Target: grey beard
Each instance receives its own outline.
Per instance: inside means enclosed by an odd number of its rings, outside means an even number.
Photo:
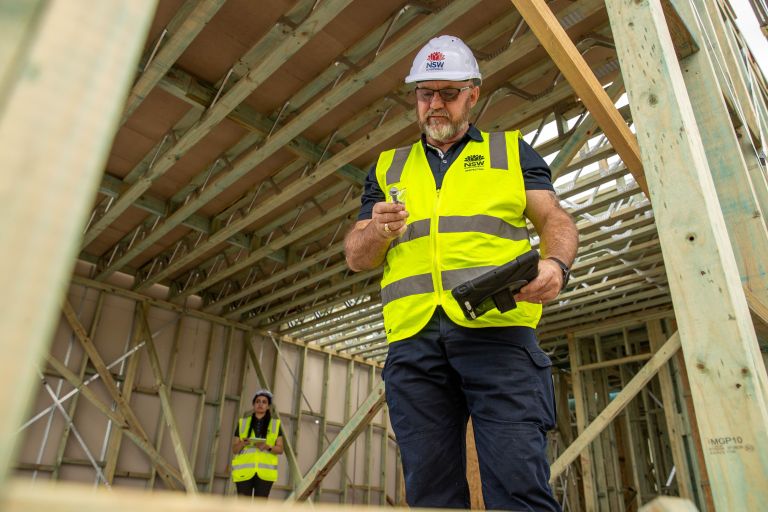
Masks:
[[[426,134],[428,138],[438,142],[443,142],[451,140],[464,128],[466,121],[462,121],[456,122],[442,123],[438,125],[433,125],[428,122],[420,123],[422,132]]]

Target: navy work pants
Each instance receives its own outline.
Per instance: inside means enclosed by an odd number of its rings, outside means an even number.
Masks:
[[[465,436],[468,417],[472,417],[485,505],[488,510],[538,511],[561,511],[548,484],[550,472],[546,454],[546,431],[555,427],[555,410],[550,358],[539,348],[533,329],[521,327],[464,328],[453,323],[440,307],[428,323],[416,336],[390,344],[383,375],[390,418],[401,452],[408,505],[416,507],[470,508],[470,501],[466,473]]]

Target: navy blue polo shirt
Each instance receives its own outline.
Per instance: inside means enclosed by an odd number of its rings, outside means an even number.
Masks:
[[[481,132],[471,123],[465,136],[455,143],[444,153],[426,142],[426,137],[422,134],[421,141],[438,189],[440,189],[446,172],[456,159],[470,140],[482,143],[483,139]],[[551,170],[542,157],[528,144],[520,138],[519,143],[519,156],[526,190],[545,190],[554,191],[551,181]],[[372,210],[374,205],[385,200],[385,196],[378,183],[374,164],[369,171],[365,181],[358,220],[364,220],[372,218]]]

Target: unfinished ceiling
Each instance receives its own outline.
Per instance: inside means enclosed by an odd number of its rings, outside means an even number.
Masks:
[[[565,331],[626,326],[620,320],[648,318],[672,309],[651,205],[598,129],[574,136],[585,109],[508,0],[401,1],[317,0],[254,2],[247,0],[161,0],[145,45],[144,55],[107,163],[99,193],[84,236],[81,256],[92,279],[106,282],[119,273],[133,276],[133,290],[352,355],[382,361],[386,353],[379,294],[380,269],[352,274],[345,265],[342,240],[356,219],[363,179],[380,151],[412,142],[418,135],[411,91],[402,83],[415,53],[430,37],[446,33],[462,37],[478,56],[485,83],[472,119],[484,131],[520,129],[549,162],[565,146],[572,159],[561,156],[552,163],[559,199],[579,223],[581,247],[568,290],[545,308],[539,336],[553,347],[562,346]],[[608,84],[618,79],[618,65],[603,0],[553,1],[549,5],[602,83]],[[616,100],[623,92],[618,82],[608,91]],[[686,51],[678,38],[678,51]]]

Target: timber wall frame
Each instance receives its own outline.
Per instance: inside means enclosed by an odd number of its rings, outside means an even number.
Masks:
[[[768,320],[766,276],[766,173],[754,150],[766,137],[765,91],[752,87],[756,73],[742,57],[723,4],[696,0],[606,2],[638,136],[636,142],[609,98],[616,90],[603,91],[583,64],[542,0],[514,2],[627,163],[640,188],[649,192],[669,282],[657,288],[661,307],[672,295],[676,316],[666,309],[610,320],[602,326],[569,328],[567,312],[543,326],[542,333],[555,357],[567,347],[567,365],[555,374],[560,412],[567,411],[553,436],[553,482],[558,497],[576,510],[633,510],[660,493],[673,492],[692,500],[704,510],[751,509],[768,501],[762,481],[768,472],[768,379],[758,343],[760,323]],[[120,479],[193,492],[226,492],[229,429],[248,396],[242,390],[266,384],[275,389],[290,448],[280,462],[294,469],[283,472],[278,491],[296,490],[299,499],[317,482],[298,477],[310,469],[300,456],[310,451],[319,464],[338,455],[324,450],[324,434],[309,448],[303,445],[309,427],[327,434],[335,428],[361,433],[365,452],[396,453],[390,442],[376,374],[381,353],[367,352],[372,362],[279,337],[260,337],[257,355],[253,327],[162,301],[116,285],[75,276],[67,294],[66,281],[107,144],[120,118],[120,104],[153,5],[136,1],[128,11],[57,6],[37,19],[40,1],[17,13],[22,31],[5,34],[12,52],[4,57],[0,89],[2,155],[40,189],[49,189],[52,168],[76,171],[56,175],[61,181],[48,209],[33,209],[23,196],[7,203],[11,214],[1,218],[0,242],[14,250],[0,268],[7,293],[1,316],[7,357],[3,372],[2,491],[10,508],[44,503],[60,493],[48,489],[31,498],[22,485],[5,486],[14,458],[13,432],[19,425],[60,310],[66,319],[58,328],[74,349],[52,346],[42,373],[46,383],[38,394],[47,398],[63,378],[108,419],[102,456],[91,449],[74,458],[66,449],[91,435],[76,418],[86,406],[73,401],[53,413],[72,418],[57,441],[52,465],[37,463],[20,469],[61,477],[85,468],[89,477],[110,484]],[[53,125],[42,155],[70,155],[55,144],[93,142],[93,147],[80,147],[88,159],[22,161],[22,152],[41,125],[25,125],[21,105],[44,108],[52,95],[47,73],[53,62],[70,62],[57,53],[92,47],[87,38],[95,36],[124,72],[105,82],[93,68],[71,65],[55,76],[71,84],[69,103],[83,102],[82,92],[104,99],[103,109],[82,109],[45,117]],[[371,502],[400,501],[399,472],[385,473],[364,456],[352,484],[320,488],[320,501]],[[128,355],[121,372],[108,369],[114,345],[98,348],[98,320],[86,327],[77,310],[84,295],[92,320],[109,313],[113,301],[133,304],[121,335]],[[197,385],[181,384],[185,322],[210,324]],[[670,4],[690,30],[699,50],[678,61],[664,19]],[[328,377],[340,362],[346,391],[342,421],[329,421]],[[195,412],[187,440],[178,421],[181,396],[189,397]],[[322,367],[323,383],[310,389],[302,387],[311,357]],[[47,235],[44,241],[14,232],[12,224],[20,216]],[[150,398],[156,415],[149,422],[138,415],[132,402]],[[129,467],[133,447],[141,447],[144,469]],[[328,1],[313,15],[312,21],[344,3]],[[336,470],[345,476],[359,459],[344,458]],[[99,217],[90,236],[107,227],[109,216]],[[41,66],[42,74],[16,72],[30,63]],[[616,286],[603,292],[608,301],[623,296]],[[142,275],[144,288],[164,275]],[[100,377],[93,388],[80,384],[95,373]],[[102,494],[82,499],[97,507]],[[75,354],[82,347],[93,369]],[[366,390],[353,400],[349,391],[355,387]],[[63,190],[76,206],[59,199]],[[161,330],[166,337],[162,343],[152,335]],[[88,23],[68,24],[73,15]],[[691,215],[690,198],[700,207]],[[148,357],[141,373],[140,353]],[[222,97],[224,106],[238,94]],[[137,107],[132,95],[127,110]],[[81,509],[73,496],[70,507]]]
[[[232,431],[241,413],[250,410],[250,399],[255,389],[266,388],[276,394],[272,413],[278,412],[284,430],[285,454],[280,457],[280,476],[271,496],[278,499],[289,495],[330,445],[380,380],[380,365],[350,357],[309,349],[307,345],[255,333],[250,328],[221,319],[204,319],[175,310],[171,304],[139,299],[105,291],[103,284],[91,282],[95,287],[72,285],[43,376],[46,385],[39,390],[33,413],[20,434],[25,440],[16,473],[21,476],[48,479],[91,481],[107,486],[116,485],[232,495],[229,470]],[[329,470],[313,497],[314,501],[383,504],[400,501],[395,443],[380,404],[361,426],[365,435],[344,436],[347,447],[334,455],[342,461]],[[51,388],[66,409],[66,417],[52,406]]]

